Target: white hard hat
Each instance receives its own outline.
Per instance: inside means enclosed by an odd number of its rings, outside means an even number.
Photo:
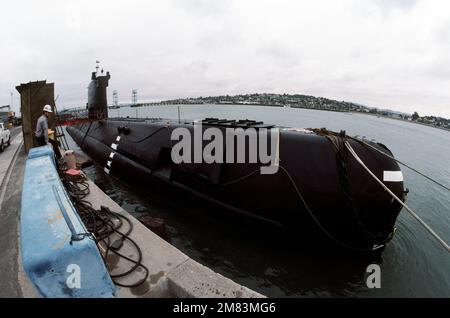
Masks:
[[[50,105],[45,105],[44,109],[42,110],[45,112],[52,113],[52,109]]]

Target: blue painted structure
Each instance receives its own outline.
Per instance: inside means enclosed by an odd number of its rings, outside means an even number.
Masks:
[[[31,149],[26,164],[21,207],[21,248],[23,264],[25,271],[42,296],[54,298],[82,297],[84,298],[113,297],[116,289],[102,259],[95,242],[90,236],[69,199],[65,189],[60,180],[56,167],[53,151],[49,145],[38,148]]]

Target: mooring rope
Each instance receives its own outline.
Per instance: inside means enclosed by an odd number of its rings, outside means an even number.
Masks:
[[[365,248],[348,245],[329,232],[320,222],[307,203],[302,194],[297,184],[294,179],[286,168],[280,165],[280,169],[285,173],[288,178],[306,210],[315,223],[321,230],[324,233],[332,240],[339,245],[347,249],[362,252],[375,251],[379,249],[384,247],[387,242],[392,238],[392,234],[383,242],[378,244],[374,244],[371,248]]]
[[[449,187],[430,177],[414,168],[407,164],[397,159],[390,155],[371,145],[363,140],[353,137],[347,137],[349,138],[359,142],[366,146],[367,146],[373,149],[387,157],[406,167],[411,170],[420,175],[424,177],[430,181],[438,185],[444,189],[450,192],[450,188]]]
[[[362,160],[357,154],[353,148],[348,141],[345,141],[345,145],[350,153],[363,168],[383,187],[388,193],[408,211],[413,217],[417,221],[448,251],[446,252],[450,252],[450,248],[448,244],[427,224],[409,207],[389,189],[370,169],[366,166]]]

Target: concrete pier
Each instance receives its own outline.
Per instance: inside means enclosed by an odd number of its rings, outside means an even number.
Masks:
[[[147,282],[138,287],[133,289],[118,287],[117,297],[129,298],[142,297],[148,297],[157,298],[166,297],[189,298],[260,298],[264,296],[232,281],[193,260],[186,255],[151,231],[118,205],[97,187],[93,182],[89,181],[91,193],[86,199],[97,209],[103,206],[107,207],[112,211],[119,213],[130,219],[133,225],[133,231],[130,236],[142,248],[143,263],[150,271]],[[114,271],[121,272],[130,267],[125,260],[120,259],[112,266]],[[125,242],[121,252],[129,257],[136,259],[135,250]],[[120,282],[128,283],[139,280],[143,272],[136,272]]]
[[[7,147],[4,152],[0,154],[0,229],[0,251],[0,271],[2,274],[2,279],[0,279],[0,298],[23,297],[28,298],[39,297],[34,287],[28,279],[23,270],[21,262],[20,251],[20,244],[19,221],[22,190],[25,162],[27,157],[23,149],[23,140],[20,128],[16,128],[11,130],[12,139],[11,146]]]

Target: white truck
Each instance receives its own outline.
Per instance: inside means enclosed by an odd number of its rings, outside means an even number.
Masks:
[[[4,152],[3,151],[5,147],[10,145],[11,139],[10,131],[9,130],[5,128],[3,123],[0,123],[0,152]]]

